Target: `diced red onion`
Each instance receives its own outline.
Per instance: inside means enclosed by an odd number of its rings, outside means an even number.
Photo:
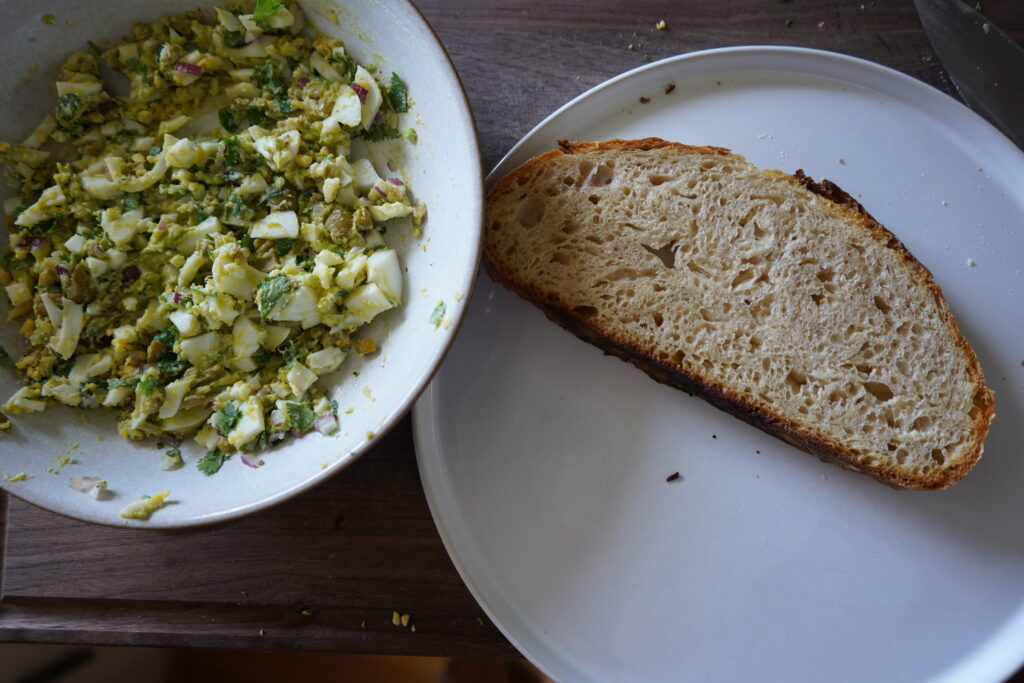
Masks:
[[[400,179],[396,177],[390,177],[387,181],[396,186],[405,186],[404,182]]]
[[[177,305],[181,300],[182,296],[180,292],[175,292],[172,298],[172,302]]]
[[[166,230],[168,227],[167,222],[163,220],[162,219],[156,227],[156,230]]]
[[[60,276],[65,276],[69,275],[69,269],[62,265],[58,264],[55,267],[55,272]]]
[[[296,79],[296,83],[301,87],[303,87],[307,84],[308,84],[310,79],[304,76],[303,76]]]
[[[247,466],[255,469],[264,465],[264,461],[257,455],[250,453],[242,453],[240,457],[241,461]]]
[[[36,250],[45,245],[49,245],[49,239],[45,237],[34,237],[30,242],[30,250]]]
[[[382,188],[378,185],[374,185],[373,188],[377,193],[383,196],[384,196],[388,193],[387,192],[386,188]]]
[[[214,401],[210,400],[212,401],[208,401],[205,407],[208,408],[213,408],[214,404]]]
[[[194,76],[201,76],[203,73],[203,69],[201,66],[187,62],[178,62],[173,66],[174,71]]]
[[[74,477],[69,482],[69,486],[75,490],[88,494],[93,498],[98,499],[102,497],[106,491],[107,485],[105,481],[98,477]]]
[[[136,265],[132,264],[125,267],[122,271],[122,283],[127,284],[138,280],[141,275],[141,269]]]
[[[75,490],[85,492],[91,488],[100,481],[100,477],[72,477],[69,482],[69,486]]]
[[[355,91],[360,100],[361,103],[365,103],[368,92],[366,88],[355,82],[352,82],[350,87]]]
[[[382,115],[380,111],[377,111],[372,121],[373,125],[379,123],[382,119]]]
[[[337,417],[333,412],[322,415],[316,419],[314,427],[317,432],[324,435],[330,435],[339,428]]]

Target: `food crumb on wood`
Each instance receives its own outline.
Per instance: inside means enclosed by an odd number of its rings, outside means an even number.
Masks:
[[[663,18],[656,23],[655,28],[661,31],[667,31],[668,27],[666,22]]]
[[[410,614],[402,614],[400,618],[401,624],[404,627],[408,626],[410,618]]]
[[[310,616],[313,614],[311,610],[307,609],[303,609],[299,612],[304,616]]]
[[[398,627],[401,623],[401,617],[397,611],[392,611],[392,624]]]
[[[818,28],[823,30],[825,26],[825,22],[820,20],[817,26]]]
[[[666,479],[666,481],[671,483],[678,480],[682,477],[678,471],[669,475]]]
[[[646,104],[650,102],[650,98],[648,97],[640,97],[638,101],[642,104]]]
[[[787,28],[791,27],[793,23],[793,19],[788,17],[785,21],[785,25]]]
[[[674,91],[676,87],[674,83],[669,83],[666,87],[665,92],[664,90],[665,95],[670,94]]]
[[[635,51],[635,45],[631,43],[627,45],[627,50],[631,51]]]
[[[482,619],[478,617],[477,616],[476,620],[480,627],[484,626],[484,623]],[[1022,361],[1022,365],[1024,365],[1024,361]]]
[[[365,620],[362,620],[360,626],[361,629],[365,629]]]
[[[259,629],[258,633],[260,637],[265,636],[265,630],[263,629]]]
[[[416,632],[416,626],[414,623],[410,628],[411,632]]]

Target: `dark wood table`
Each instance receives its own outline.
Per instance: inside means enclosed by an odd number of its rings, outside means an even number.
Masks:
[[[70,521],[10,497],[0,525],[6,527],[6,545],[0,546],[4,597],[0,605],[0,641],[321,650],[352,652],[479,656],[516,654],[470,596],[447,556],[429,514],[416,468],[410,418],[405,419],[359,462],[307,494],[251,517],[211,528],[168,533],[119,530]],[[420,0],[419,7],[438,33],[460,73],[475,114],[485,169],[491,167],[530,128],[566,101],[610,77],[653,60],[701,49],[747,44],[782,44],[831,50],[874,60],[952,93],[951,86],[920,25],[912,0],[819,0],[643,1]],[[982,0],[986,16],[1024,43],[1024,1]],[[417,631],[392,625],[392,611],[410,614]],[[654,27],[663,18],[668,30]]]

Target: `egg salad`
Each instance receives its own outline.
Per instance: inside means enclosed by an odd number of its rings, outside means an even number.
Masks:
[[[297,432],[337,430],[337,409],[316,382],[339,368],[348,352],[374,352],[375,341],[357,333],[377,315],[402,303],[402,265],[382,237],[391,220],[408,217],[417,227],[426,215],[390,162],[385,169],[353,154],[353,143],[416,137],[413,130],[398,131],[410,101],[403,79],[356,62],[339,41],[302,32],[304,20],[296,4],[259,0],[255,5],[190,13],[134,26],[130,38],[112,48],[72,54],[59,71],[54,112],[22,144],[0,143],[0,160],[16,193],[5,205],[10,242],[0,258],[0,278],[28,349],[13,363],[23,376],[22,387],[1,406],[6,414],[43,410],[55,402],[81,408],[108,407],[120,411],[119,434],[134,440],[152,436],[194,437],[207,451],[207,472],[231,453],[265,447]],[[124,96],[107,84],[127,78]]]

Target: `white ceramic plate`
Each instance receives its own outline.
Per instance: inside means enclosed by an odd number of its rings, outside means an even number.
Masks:
[[[1024,234],[1024,155],[983,120],[943,94],[897,72],[850,57],[803,49],[752,47],[717,50],[673,58],[627,73],[580,96],[534,129],[491,174],[491,181],[563,138],[589,140],[651,136],[731,148],[757,164],[829,178],[850,191],[934,272],[983,364],[999,410],[982,461],[964,481],[946,492],[900,492],[823,463],[679,391],[654,383],[638,370],[573,337],[482,275],[461,335],[414,412],[419,463],[431,509],[454,561],[485,610],[520,651],[560,681],[846,681],[999,680],[1024,660],[1023,422],[1024,396]]]
[[[413,195],[427,204],[429,212],[422,239],[414,236],[410,225],[389,228],[387,241],[398,250],[405,270],[405,305],[376,319],[371,330],[382,351],[366,360],[353,353],[330,382],[330,392],[340,405],[341,433],[333,438],[313,433],[265,453],[261,469],[249,469],[234,457],[213,477],[197,472],[193,462],[202,453],[194,443],[182,448],[187,461],[183,470],[162,473],[156,441],[128,442],[116,435],[115,420],[99,411],[78,411],[57,407],[38,414],[14,416],[14,434],[0,438],[0,473],[28,473],[33,478],[0,486],[35,504],[81,519],[117,525],[162,528],[214,522],[249,513],[290,497],[344,468],[405,414],[438,365],[461,319],[474,281],[479,250],[482,182],[475,131],[466,99],[449,60],[430,28],[409,2],[345,1],[303,1],[307,16],[321,32],[339,38],[360,61],[379,64],[385,76],[396,71],[407,81],[414,104],[405,121],[418,131],[419,142],[412,147],[389,142],[376,145],[378,169],[391,159],[406,173]],[[0,44],[0,87],[7,103],[0,114],[4,139],[21,140],[53,106],[52,81],[61,62],[73,49],[88,49],[87,40],[117,39],[129,32],[133,21],[152,20],[210,2],[191,0],[122,0],[84,3],[79,0],[50,0],[44,5],[10,0],[0,3],[0,21],[9,37]],[[117,514],[127,503],[168,488],[174,504],[156,512],[148,522],[123,521]],[[70,476],[105,477],[114,496],[100,503],[68,487]],[[4,400],[18,387],[14,372],[1,369],[0,394]],[[0,330],[3,345],[9,349],[20,349],[17,330],[6,324]],[[429,321],[440,301],[447,309],[438,327]],[[70,454],[78,464],[59,468],[54,459]],[[43,12],[55,14],[56,24],[41,22]]]

